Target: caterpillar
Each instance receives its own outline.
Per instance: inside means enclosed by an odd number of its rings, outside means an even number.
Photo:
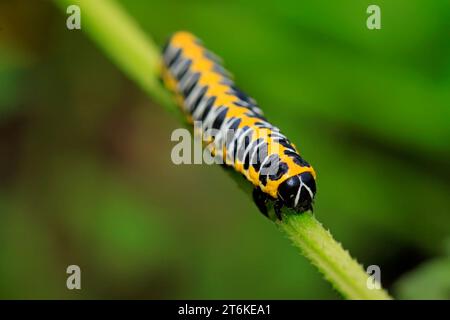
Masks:
[[[203,46],[202,42],[191,33],[180,31],[170,37],[163,49],[161,78],[166,87],[173,92],[178,103],[190,123],[200,120],[202,124],[201,133],[206,135],[206,131],[215,129],[218,133],[209,139],[208,149],[216,159],[222,159],[225,166],[231,167],[253,184],[253,200],[260,211],[269,218],[268,209],[273,207],[278,219],[282,219],[281,209],[285,206],[298,213],[311,210],[316,191],[316,172],[299,154],[296,147],[281,133],[279,129],[268,122],[255,100],[247,95],[236,86],[230,73],[223,67],[221,59]]]

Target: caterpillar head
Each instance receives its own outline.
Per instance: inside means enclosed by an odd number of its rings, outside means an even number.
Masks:
[[[315,179],[310,172],[305,172],[291,177],[282,182],[278,188],[278,197],[283,201],[283,205],[296,211],[297,212],[301,213],[312,209],[312,205],[316,191],[316,186]]]

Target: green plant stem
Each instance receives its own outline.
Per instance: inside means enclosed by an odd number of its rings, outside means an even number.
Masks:
[[[362,266],[352,259],[348,251],[344,250],[339,242],[334,239],[328,230],[324,229],[320,222],[316,220],[312,214],[308,213],[298,215],[289,214],[284,216],[283,221],[277,223],[281,229],[285,231],[294,244],[319,270],[324,276],[333,286],[338,291],[345,297],[349,299],[375,299],[380,300],[391,299],[389,295],[383,290],[370,290],[367,285],[368,275],[363,269]]]
[[[170,110],[175,110],[174,105],[170,96],[163,88],[159,82],[160,53],[159,49],[154,43],[150,37],[141,30],[133,19],[119,6],[114,1],[102,0],[55,0],[55,3],[65,12],[70,5],[76,5],[80,8],[81,16],[81,27],[114,63],[156,101]]]
[[[54,0],[65,12],[68,6],[74,4],[80,6],[82,19],[82,28],[92,39],[116,64],[125,73],[136,82],[155,100],[172,111],[174,105],[168,94],[160,84],[158,80],[160,55],[159,49],[148,36],[141,31],[133,20],[113,0]],[[300,215],[286,214],[282,222],[276,222],[300,250],[304,256],[310,260],[333,286],[338,291],[347,299],[392,299],[384,290],[369,290],[366,284],[368,276],[363,269],[349,254],[311,214],[306,213]]]

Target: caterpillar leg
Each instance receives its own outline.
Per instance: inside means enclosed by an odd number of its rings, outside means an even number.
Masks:
[[[283,206],[283,203],[280,201],[275,201],[274,208],[275,213],[277,217],[281,222],[282,219],[282,214],[281,210]]]
[[[269,196],[263,192],[262,191],[259,187],[255,187],[253,190],[253,194],[252,192],[254,202],[262,214],[266,216],[267,217],[269,217],[268,213],[268,209],[267,207],[269,199]]]

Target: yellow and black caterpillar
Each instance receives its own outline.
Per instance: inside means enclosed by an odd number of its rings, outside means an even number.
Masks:
[[[175,93],[178,102],[190,122],[201,121],[203,132],[213,128],[218,131],[208,146],[213,155],[242,174],[254,185],[253,198],[257,206],[263,214],[268,215],[268,206],[273,204],[277,217],[281,219],[281,208],[285,206],[299,213],[312,209],[312,204],[316,191],[316,172],[299,154],[296,148],[278,129],[267,121],[255,101],[236,87],[229,72],[225,70],[217,56],[203,47],[202,43],[194,36],[187,32],[177,32],[170,38],[163,51],[163,59],[162,78],[166,86]]]

